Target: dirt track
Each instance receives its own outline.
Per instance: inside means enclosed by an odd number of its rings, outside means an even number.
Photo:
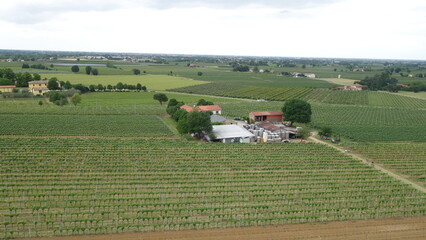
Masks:
[[[415,217],[391,219],[350,221],[326,223],[306,224],[293,224],[272,226],[240,228],[202,230],[173,231],[161,232],[133,233],[102,235],[64,237],[40,238],[33,238],[30,240],[143,240],[147,239],[152,240],[174,239],[183,240],[196,240],[200,239],[207,240],[254,239],[293,239],[314,240],[326,239],[341,240],[345,239],[354,240],[375,240],[384,239],[391,240],[402,239],[406,240],[413,239],[426,239],[426,216]]]

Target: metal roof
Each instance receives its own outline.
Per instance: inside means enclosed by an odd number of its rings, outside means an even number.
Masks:
[[[213,128],[212,132],[216,137],[218,139],[237,138],[241,138],[254,137],[254,135],[244,128],[240,126],[236,125],[214,125]]]

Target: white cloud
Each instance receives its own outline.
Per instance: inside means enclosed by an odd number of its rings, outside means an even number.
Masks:
[[[120,1],[119,7],[112,4],[112,0],[97,1],[88,0],[87,8],[83,11],[75,3],[71,3],[71,10],[59,11],[61,4],[54,4],[49,8],[49,12],[58,9],[53,18],[42,14],[43,20],[30,25],[0,20],[0,26],[9,37],[2,40],[2,47],[12,49],[33,49],[131,52],[242,55],[296,56],[307,57],[348,57],[371,58],[407,58],[426,59],[426,17],[425,12],[418,9],[426,9],[426,3],[420,0],[406,0],[404,5],[391,1],[348,0],[306,8],[290,7],[275,7],[267,4],[245,5],[237,8],[185,7],[151,8],[149,4],[135,5],[133,0]],[[36,1],[43,6],[50,4],[54,1]],[[34,1],[17,0],[30,6]],[[14,6],[5,6],[10,10]]]

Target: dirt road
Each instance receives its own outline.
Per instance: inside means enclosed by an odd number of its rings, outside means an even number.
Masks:
[[[186,240],[224,240],[247,239],[253,240],[274,239],[326,240],[383,240],[387,239],[392,240],[409,240],[426,239],[426,216],[393,219],[366,220],[337,222],[308,224],[293,224],[272,226],[239,228],[199,230],[156,232],[115,234],[65,237],[37,238],[27,239],[29,240],[146,240],[163,240],[167,239]]]
[[[420,191],[424,193],[426,193],[426,188],[423,187],[414,182],[407,179],[388,170],[380,166],[369,161],[365,158],[354,153],[350,152],[345,152],[345,150],[341,147],[337,145],[327,142],[318,139],[313,136],[312,136],[308,138],[314,142],[315,142],[327,145],[336,149],[352,157],[361,161],[365,164],[369,165],[382,172],[398,180],[410,185]]]

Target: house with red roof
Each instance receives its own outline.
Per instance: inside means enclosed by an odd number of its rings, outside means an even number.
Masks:
[[[210,111],[214,114],[221,114],[221,110],[222,110],[220,106],[218,105],[213,105],[199,106],[193,107],[186,105],[184,105],[180,107],[180,109],[184,109],[188,112],[194,111],[194,110],[199,112],[203,112]]]
[[[268,121],[272,123],[277,122],[282,122],[282,118],[283,116],[282,112],[278,111],[260,111],[256,112],[250,112],[249,114],[249,118],[251,122],[259,122]]]
[[[13,92],[13,89],[17,87],[13,85],[2,85],[4,86],[0,86],[0,92],[2,93],[9,92]]]

